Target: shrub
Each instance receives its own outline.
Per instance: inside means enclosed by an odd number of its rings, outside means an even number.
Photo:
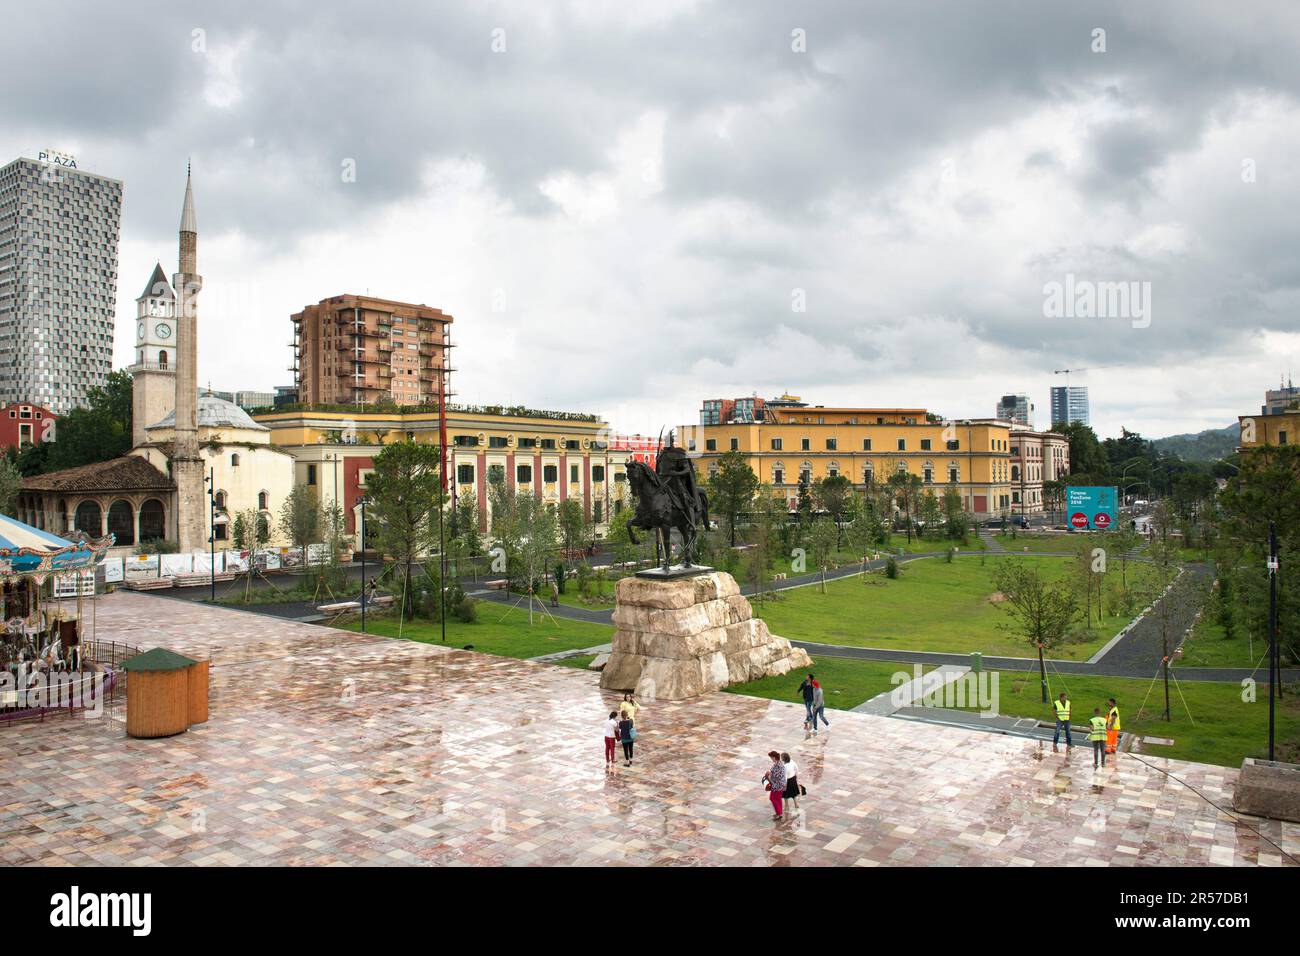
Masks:
[[[554,577],[557,589],[560,594],[565,594],[566,573],[563,563],[556,563],[554,571]]]
[[[463,623],[475,623],[477,618],[477,600],[468,596],[463,596],[459,602],[453,606],[455,618]]]
[[[885,566],[885,573],[887,578],[892,579],[896,579],[899,574],[899,565],[895,557],[891,555],[887,558]]]

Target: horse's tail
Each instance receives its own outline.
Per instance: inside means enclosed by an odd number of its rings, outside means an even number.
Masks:
[[[699,503],[702,521],[706,529],[709,527],[708,506],[708,499],[704,489],[697,489],[697,495]]]

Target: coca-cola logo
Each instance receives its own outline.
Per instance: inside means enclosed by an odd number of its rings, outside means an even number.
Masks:
[[[1088,527],[1088,518],[1086,514],[1082,512],[1077,512],[1072,514],[1070,519],[1071,523],[1075,528],[1084,529]]]

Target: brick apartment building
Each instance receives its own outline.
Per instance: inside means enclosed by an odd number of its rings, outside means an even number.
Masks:
[[[453,317],[435,308],[362,295],[342,295],[325,299],[291,316],[294,330],[294,367],[298,402],[310,404],[346,404],[369,405],[386,398],[403,407],[436,404],[449,368],[450,328]]]

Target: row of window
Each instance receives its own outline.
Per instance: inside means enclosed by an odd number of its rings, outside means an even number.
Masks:
[[[838,438],[826,438],[825,443],[825,451],[839,451]],[[783,438],[771,438],[771,451],[783,451]],[[920,450],[925,451],[934,450],[931,438],[920,439]],[[949,440],[945,442],[946,451],[960,451],[959,440]],[[716,439],[706,439],[705,446],[706,451],[714,452],[718,450]],[[800,451],[811,451],[811,439],[806,437],[801,439]],[[865,437],[862,441],[862,451],[873,451],[873,440]],[[898,451],[907,451],[907,442],[905,438],[898,438],[896,442]],[[735,451],[739,450],[739,439],[734,437],[730,440],[730,450]],[[688,443],[689,450],[695,450],[695,442],[691,439]],[[995,447],[1000,442],[995,441]],[[1004,447],[1006,442],[1001,442]]]
[[[458,464],[456,473],[458,484],[473,484],[475,480],[475,466],[471,464]],[[516,469],[516,485],[527,485],[532,483],[534,473],[532,464],[517,464]],[[493,464],[487,467],[487,479],[491,484],[505,479],[505,469],[503,465]],[[553,464],[542,465],[542,477],[544,483],[555,483],[558,479],[558,466]],[[592,483],[603,483],[606,477],[604,465],[592,465],[591,470]],[[569,481],[575,485],[580,481],[580,466],[572,463],[569,467]],[[616,474],[615,481],[625,480],[625,475]]]

